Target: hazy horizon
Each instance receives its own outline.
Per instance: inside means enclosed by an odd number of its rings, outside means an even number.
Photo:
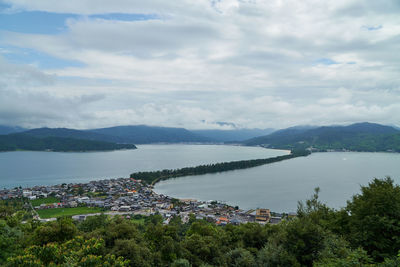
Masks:
[[[224,127],[204,128],[195,129],[197,128],[189,128],[174,126],[164,126],[147,124],[115,125],[106,126],[101,128],[125,127],[134,126],[160,127],[175,128],[179,128],[196,131],[197,130],[215,130],[228,131],[233,130],[231,131],[238,130],[271,130],[275,131],[289,128],[304,127],[316,128],[319,127],[332,127],[336,126],[340,127],[345,126],[349,126],[354,124],[365,123],[380,124],[380,125],[392,127],[396,129],[400,128],[399,126],[391,124],[386,125],[374,122],[353,122],[355,123],[342,124],[320,125],[293,125],[283,128],[244,128],[234,127],[228,128]],[[18,127],[23,128],[28,130],[42,128],[50,128],[54,129],[61,128],[79,130],[84,130],[101,129],[99,128],[81,128],[57,127],[51,127],[45,126],[25,128],[25,127],[18,125],[7,125],[5,124],[0,126],[11,127]]]

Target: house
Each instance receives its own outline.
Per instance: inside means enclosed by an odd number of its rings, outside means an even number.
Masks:
[[[32,191],[24,190],[23,193],[23,197],[28,197],[32,196]]]
[[[261,222],[269,222],[270,218],[271,218],[271,214],[269,209],[256,209],[256,215],[255,217],[256,221]]]
[[[89,197],[85,196],[84,197],[78,198],[77,202],[78,200],[78,203],[83,203],[88,201],[89,199]]]
[[[219,217],[216,223],[218,225],[227,225],[229,222],[228,218],[224,217]]]
[[[130,206],[122,206],[120,207],[119,207],[118,211],[123,212],[131,211],[130,210]]]

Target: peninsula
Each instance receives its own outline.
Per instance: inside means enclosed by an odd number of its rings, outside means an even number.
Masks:
[[[211,173],[215,173],[234,170],[239,169],[243,169],[250,168],[267,164],[281,161],[298,157],[307,156],[312,153],[307,150],[292,150],[290,154],[286,155],[269,158],[261,159],[245,160],[226,162],[203,165],[192,167],[187,167],[179,169],[173,170],[169,170],[141,172],[132,173],[130,176],[131,178],[140,179],[146,183],[154,185],[156,183],[162,180],[184,176],[199,175]]]

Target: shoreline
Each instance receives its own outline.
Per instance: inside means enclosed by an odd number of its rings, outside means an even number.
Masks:
[[[129,178],[107,179],[92,181],[85,183],[65,183],[48,186],[40,186],[36,185],[31,187],[14,187],[14,189],[8,189],[0,190],[0,199],[26,198],[27,196],[30,200],[40,199],[43,195],[46,199],[48,195],[64,200],[63,205],[59,204],[52,208],[58,208],[66,206],[71,207],[77,207],[72,205],[65,199],[66,193],[71,188],[80,188],[83,193],[75,192],[74,199],[84,196],[88,196],[91,191],[82,189],[89,187],[94,184],[99,183],[109,184],[115,181],[122,181],[123,184],[128,184],[132,187],[129,182],[133,181],[139,185],[140,189],[143,187],[159,200],[165,197],[168,199],[175,199],[175,198],[154,192],[154,185],[158,182],[167,179],[187,176],[195,174],[200,175],[210,173],[218,173],[240,169],[245,169],[281,161],[298,157],[308,156],[310,153],[304,151],[296,152],[291,151],[291,153],[283,156],[278,156],[269,158],[218,163],[207,165],[202,165],[194,167],[189,167],[175,170],[171,170],[170,177],[160,177],[144,180],[132,173]],[[195,199],[190,199],[189,204],[195,203],[204,206],[214,202],[229,210],[233,210],[242,211],[238,205],[226,204],[226,201],[217,200],[209,201],[203,201]],[[183,170],[202,170],[206,168],[206,172],[194,173],[184,173]],[[33,212],[41,208],[47,208],[47,205],[38,207],[32,208]],[[165,171],[149,172],[147,173],[159,175]],[[115,211],[119,208],[110,208],[110,205],[105,211]],[[186,202],[187,199],[179,198],[178,203]],[[122,195],[125,195],[127,188],[122,187]],[[106,194],[106,190],[102,190],[102,194]],[[94,201],[102,202],[98,198]],[[36,211],[36,216],[40,219],[39,215]],[[59,195],[60,190],[65,192]],[[95,190],[91,192],[97,192]]]

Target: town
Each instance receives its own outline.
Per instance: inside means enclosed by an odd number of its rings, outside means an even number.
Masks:
[[[182,222],[187,222],[192,215],[197,219],[204,219],[217,225],[236,224],[251,222],[257,222],[261,224],[275,224],[281,222],[284,215],[273,213],[268,209],[257,208],[245,211],[217,201],[200,201],[192,199],[177,199],[153,192],[153,187],[133,178],[119,178],[94,181],[88,183],[51,185],[47,186],[36,186],[29,188],[17,187],[13,189],[6,189],[0,190],[0,199],[4,200],[20,198],[26,199],[33,213],[34,218],[44,222],[54,220],[62,215],[61,211],[71,210],[81,207],[87,207],[71,217],[76,220],[85,220],[87,216],[98,215],[102,213],[112,216],[119,215],[129,218],[136,215],[148,216],[154,214],[161,214],[164,219],[164,224],[168,224],[171,218],[180,215]],[[50,211],[55,216],[39,216],[45,211]],[[285,216],[294,217],[293,213]]]

